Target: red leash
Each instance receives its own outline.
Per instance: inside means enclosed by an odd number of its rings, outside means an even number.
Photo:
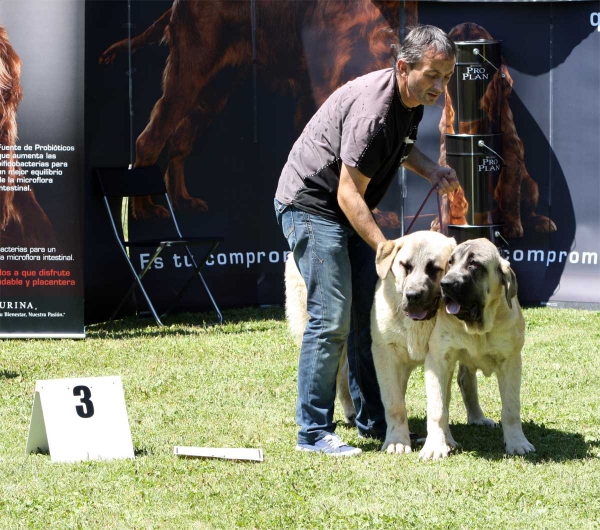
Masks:
[[[405,231],[404,235],[408,234],[416,221],[421,212],[431,195],[436,189],[437,186],[432,186],[420,207],[419,208],[409,226]],[[444,234],[441,207],[440,197],[437,193],[437,202],[439,222],[440,229],[440,233]]]

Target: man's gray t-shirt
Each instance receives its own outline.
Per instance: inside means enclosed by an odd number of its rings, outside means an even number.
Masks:
[[[371,179],[365,193],[365,201],[370,209],[375,208],[387,191],[394,179],[401,164],[407,157],[416,138],[418,125],[423,115],[423,106],[408,108],[402,104],[397,87],[396,76],[392,68],[373,72],[353,80],[336,90],[324,103],[308,123],[293,147],[281,174],[275,198],[282,204],[293,205],[299,209],[349,224],[337,201],[341,162],[356,168],[367,177]]]

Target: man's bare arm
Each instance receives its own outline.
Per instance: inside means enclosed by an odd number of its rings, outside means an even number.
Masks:
[[[443,194],[449,193],[455,190],[460,186],[454,170],[448,167],[441,167],[424,154],[414,145],[408,157],[403,164],[403,166],[430,181],[433,186],[437,186],[438,193]]]
[[[379,243],[386,240],[375,220],[364,199],[364,195],[370,179],[364,175],[357,169],[342,163],[337,197],[339,205],[354,229],[375,251]]]

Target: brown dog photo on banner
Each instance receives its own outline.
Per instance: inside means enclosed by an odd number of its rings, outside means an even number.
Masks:
[[[522,237],[524,233],[524,225],[540,233],[548,233],[556,231],[557,227],[551,219],[535,212],[539,199],[538,185],[530,176],[525,165],[524,154],[524,145],[517,132],[509,102],[513,87],[513,81],[503,56],[500,69],[496,72],[480,102],[481,109],[487,113],[489,117],[500,115],[502,138],[502,154],[505,164],[501,171],[498,184],[493,195],[498,204],[505,237],[511,238]],[[439,126],[441,137],[441,145],[439,165],[447,166],[445,139],[445,134],[473,134],[477,132],[477,123],[460,122],[459,131],[454,130],[455,111],[447,89],[446,89],[444,109]],[[444,220],[446,224],[463,225],[467,224],[466,215],[470,206],[461,187],[444,198],[448,218]],[[487,41],[494,40],[488,31],[475,23],[467,22],[453,27],[448,34],[455,42],[480,40]],[[438,228],[437,218],[432,224],[432,228]]]
[[[16,119],[17,109],[22,97],[22,90],[20,82],[21,61],[11,44],[5,27],[0,26],[0,150],[2,175],[4,180],[0,185],[0,247],[46,247],[54,245],[55,235],[51,222],[37,200],[31,184],[19,184],[13,176],[14,182],[10,182],[7,177],[18,174],[20,169],[15,150],[17,139],[17,124]]]
[[[390,67],[394,58],[400,28],[417,22],[417,2],[398,2],[394,0],[322,0],[295,2],[256,0],[222,1],[218,0],[184,1],[175,0],[172,6],[149,27],[129,42],[125,39],[110,46],[99,58],[100,64],[112,64],[119,53],[133,52],[153,44],[165,44],[170,48],[162,79],[163,94],[152,109],[147,126],[137,139],[135,167],[153,166],[168,142],[168,165],[165,175],[168,190],[175,208],[200,212],[208,210],[208,205],[203,199],[191,196],[187,188],[184,172],[184,161],[191,153],[196,139],[205,133],[213,121],[225,107],[231,94],[242,81],[252,75],[278,93],[291,95],[296,102],[295,127],[300,132],[314,112],[335,89],[352,79],[372,71]],[[139,219],[167,216],[167,211],[147,198],[135,198],[132,205],[133,215]],[[382,222],[391,222],[386,216],[380,216]]]

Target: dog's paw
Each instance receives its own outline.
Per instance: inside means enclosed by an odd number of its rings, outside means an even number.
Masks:
[[[470,419],[468,420],[468,424],[471,425],[481,425],[493,428],[498,428],[499,424],[493,420],[484,416],[482,416],[482,417]]]
[[[150,196],[131,197],[131,210],[134,218],[140,220],[147,220],[161,218],[169,218],[170,214],[167,208],[160,205],[154,204]]]
[[[116,54],[112,53],[111,52],[110,54],[108,50],[102,54],[99,58],[98,62],[100,63],[98,64],[111,64],[115,61]]]
[[[158,205],[150,205],[152,206],[139,208],[133,207],[132,212],[134,218],[140,220],[145,220],[158,219],[169,218],[170,214],[168,210],[162,206]]]
[[[520,221],[508,222],[505,221],[503,228],[504,236],[508,238],[514,238],[523,237],[524,233],[523,227]]]
[[[395,212],[387,211],[382,211],[377,208],[373,210],[373,215],[378,226],[382,229],[396,229],[400,228],[401,224],[400,218]]]
[[[505,452],[509,455],[524,455],[531,452],[535,452],[535,448],[524,436],[520,436],[520,437],[510,440],[505,441]]]
[[[541,215],[533,215],[531,221],[534,227],[534,230],[539,233],[551,233],[557,230],[556,224],[549,218],[545,216]]]
[[[99,58],[99,64],[112,64],[115,60],[116,56],[123,51],[124,45],[122,44],[126,41],[121,41],[114,44],[107,49],[102,54]]]
[[[207,212],[209,209],[207,203],[201,199],[190,197],[180,197],[173,200],[174,207],[179,210],[189,212]]]
[[[347,425],[352,426],[356,426],[356,421],[357,414],[354,412],[344,412],[344,414],[346,421]]]
[[[456,447],[456,443],[452,440],[444,440],[442,439],[432,440],[428,437],[423,448],[420,452],[419,456],[419,460],[425,461],[430,460],[437,460],[448,457],[452,450]]]
[[[382,452],[386,452],[389,454],[407,454],[413,452],[409,440],[408,443],[398,442],[389,442],[386,440],[382,447]]]

